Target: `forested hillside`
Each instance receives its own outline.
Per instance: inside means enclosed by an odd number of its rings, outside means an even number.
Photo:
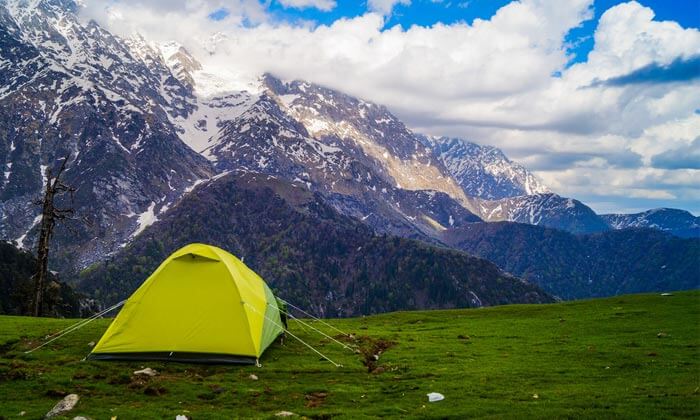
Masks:
[[[551,302],[552,298],[535,286],[524,282],[500,270],[492,263],[457,251],[434,247],[418,241],[382,235],[376,236],[369,227],[339,214],[301,184],[292,184],[262,174],[231,174],[200,186],[180,204],[112,259],[92,266],[81,274],[80,288],[105,302],[114,302],[128,296],[171,252],[188,243],[205,242],[221,247],[235,254],[259,274],[283,297],[311,308],[324,316],[347,316],[405,309],[472,307],[521,302]]]
[[[691,289],[700,287],[700,240],[679,238],[657,230],[645,229],[630,229],[583,235],[576,235],[558,230],[510,222],[478,223],[467,225],[446,235],[445,240],[454,246],[475,255],[492,261],[505,270],[540,286],[548,292],[565,299],[604,296],[638,292]]]
[[[14,244],[0,241],[0,314],[17,315],[28,315],[31,311],[31,306],[33,298],[33,282],[32,277],[36,271],[37,265],[36,259],[31,253],[17,248]],[[73,291],[71,287],[59,281],[54,274],[49,273],[49,283],[46,289],[45,300],[45,316],[58,316],[75,317],[80,315],[80,300],[78,295]]]

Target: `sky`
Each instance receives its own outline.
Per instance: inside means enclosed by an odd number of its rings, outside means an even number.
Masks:
[[[284,79],[300,79],[318,83],[386,106],[412,129],[426,134],[458,137],[501,148],[512,159],[524,164],[560,195],[577,198],[599,212],[633,212],[660,207],[682,208],[700,215],[700,0],[644,0],[625,2],[610,0],[358,0],[95,0],[86,3],[82,15],[125,37],[137,32],[156,42],[179,41],[203,64],[206,71],[221,75],[231,87],[268,71]]]

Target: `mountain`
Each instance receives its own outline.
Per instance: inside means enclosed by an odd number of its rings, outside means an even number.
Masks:
[[[483,146],[457,138],[439,137],[425,137],[425,141],[434,151],[436,155],[456,180],[468,196],[492,201],[507,198],[551,193],[550,189],[546,186],[533,174],[521,165],[508,159],[500,149],[490,146]]]
[[[616,229],[639,228],[650,228],[664,231],[680,237],[695,238],[700,238],[700,217],[693,216],[690,212],[683,210],[667,208],[660,208],[634,214],[606,214],[601,216],[612,228]]]
[[[502,151],[492,146],[483,146],[457,138],[423,136],[423,142],[430,148],[460,186],[469,198],[467,207],[482,219],[489,222],[508,221],[555,228],[575,233],[587,233],[604,231],[610,229],[607,223],[591,209],[580,201],[555,194],[534,175],[521,165],[508,159]]]
[[[558,229],[573,233],[589,233],[610,230],[610,226],[589,207],[577,200],[563,197],[553,193],[527,195],[491,201],[487,200],[479,200],[475,202],[479,210],[477,214],[484,220],[490,222],[509,221],[547,227]]]
[[[496,263],[501,268],[541,287],[545,290],[563,299],[574,299],[642,292],[680,290],[700,288],[700,271],[697,266],[700,259],[700,240],[678,238],[656,230],[640,229],[612,231],[583,235],[576,235],[559,230],[517,223],[500,222],[496,223],[476,223],[446,232],[443,240],[454,247]]]
[[[430,246],[418,241],[376,234],[361,222],[342,215],[326,203],[321,194],[310,192],[302,182],[291,183],[278,177],[247,172],[228,174],[197,186],[178,206],[169,210],[133,242],[106,262],[93,265],[81,275],[80,289],[108,303],[127,297],[171,252],[188,243],[200,241],[210,243],[231,251],[262,276],[279,295],[325,316],[349,316],[405,309],[469,307],[521,302],[551,302],[552,298],[535,286],[524,282],[498,269],[494,264],[458,251]]]
[[[76,4],[70,1],[48,0],[29,4],[20,0],[6,0],[0,8],[0,80],[0,162],[5,168],[0,191],[0,237],[17,240],[21,247],[30,245],[36,234],[39,208],[31,204],[41,193],[47,172],[63,157],[71,156],[64,180],[78,189],[71,204],[80,217],[89,219],[84,223],[74,223],[74,233],[57,232],[55,240],[62,245],[55,261],[60,265],[85,265],[95,261],[127,242],[162,210],[176,200],[197,180],[213,174],[209,162],[180,140],[170,118],[192,112],[191,89],[174,78],[158,53],[141,39],[135,38],[128,42],[112,35],[93,22],[83,25],[75,17]]]
[[[71,0],[5,0],[0,5],[0,159],[3,168],[0,189],[0,237],[29,249],[36,238],[39,208],[31,204],[41,193],[48,172],[63,156],[71,157],[64,181],[78,188],[75,195],[58,204],[75,208],[78,219],[58,228],[53,239],[52,267],[72,279],[78,272],[105,260],[118,259],[130,270],[152,268],[166,252],[187,239],[216,243],[254,260],[270,253],[278,260],[282,255],[296,281],[310,276],[321,291],[346,290],[348,298],[324,300],[327,313],[348,314],[358,306],[365,312],[412,307],[472,304],[461,292],[473,291],[484,304],[527,301],[531,289],[513,287],[496,268],[474,269],[466,259],[455,262],[444,253],[451,247],[491,258],[502,268],[517,274],[529,272],[514,262],[528,261],[543,277],[537,280],[562,296],[583,296],[587,293],[616,293],[615,280],[623,284],[637,254],[620,255],[619,268],[600,291],[572,285],[570,294],[563,283],[570,274],[575,284],[580,266],[577,259],[559,261],[555,272],[511,254],[507,237],[482,227],[482,221],[508,220],[547,226],[582,234],[609,230],[608,224],[582,203],[550,193],[532,174],[496,149],[455,139],[431,138],[413,132],[386,108],[309,82],[282,80],[266,73],[257,80],[233,83],[209,72],[178,43],[155,44],[137,35],[126,38],[114,36],[94,22],[83,23],[75,16],[79,6]],[[303,231],[307,238],[280,222],[282,215],[299,218],[287,206],[270,204],[267,220],[275,220],[277,229],[248,232],[235,223],[247,211],[223,196],[226,191],[236,196],[238,189],[217,187],[249,174],[274,179],[288,191],[305,190],[314,197],[315,207],[332,214],[327,224],[352,225],[353,229],[327,232],[330,238],[350,236],[349,230],[363,229],[363,236],[338,249],[316,238],[311,228]],[[83,281],[83,287],[107,300],[126,295],[146,271],[124,272],[109,265],[103,280]],[[394,289],[365,286],[366,295],[351,290],[333,274],[323,274],[321,267],[333,267],[336,261],[342,262],[348,280],[366,286],[372,266],[388,267],[380,278]],[[432,277],[436,288],[451,296],[434,296],[412,271],[405,287],[392,275],[411,266],[426,267],[436,259],[447,265]],[[221,229],[231,229],[251,244],[242,245],[227,231],[182,229],[190,235],[158,234],[175,215],[177,226],[200,226],[215,214]],[[472,250],[473,232],[483,230],[504,242],[477,241],[489,244],[490,252]],[[537,235],[521,235],[521,244],[529,252],[546,252]],[[458,276],[457,268],[473,274],[476,283],[440,285]],[[654,259],[641,259],[635,267],[645,273],[656,273],[651,264],[674,266]],[[280,276],[272,259],[256,266],[273,279]],[[278,284],[290,293],[299,293],[298,285],[288,278]],[[651,241],[664,242],[655,232],[645,230],[635,233]],[[322,217],[302,207],[308,227]],[[200,209],[192,200],[196,195],[218,209]],[[646,288],[663,287],[648,275],[640,280]],[[168,246],[161,252],[155,244],[146,245],[151,234]],[[295,259],[276,247],[271,238],[294,251]],[[503,300],[488,284],[503,284]],[[677,250],[684,252],[694,243],[682,243]],[[351,267],[351,263],[368,271],[366,276]],[[661,256],[673,263],[673,255],[664,252]],[[268,244],[267,248],[254,247],[255,241]],[[608,242],[614,231],[601,235]],[[430,294],[415,295],[410,288]],[[293,202],[294,194],[281,194]],[[582,256],[591,251],[580,247]]]
[[[203,153],[211,159],[220,171],[243,168],[305,183],[309,189],[320,192],[342,213],[360,218],[379,232],[431,240],[446,226],[481,220],[464,207],[468,199],[446,170],[404,125],[384,108],[323,87],[299,81],[285,82],[266,74],[260,81],[260,93],[251,96],[248,107],[235,118],[219,124],[219,130]]]

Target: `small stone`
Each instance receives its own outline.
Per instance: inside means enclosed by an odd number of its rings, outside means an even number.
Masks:
[[[249,379],[253,380],[257,380],[259,379],[257,375],[254,374],[250,374],[249,377]]]
[[[158,372],[154,370],[149,367],[139,370],[133,372],[134,375],[143,375],[151,377],[158,375]]]
[[[667,337],[667,333],[663,332],[659,332],[657,335],[657,338],[662,338]]]
[[[185,415],[177,415],[175,419],[178,420],[189,420],[189,418]]]
[[[73,409],[79,400],[79,396],[76,394],[69,394],[60,401],[46,414],[45,418],[51,418],[60,415],[64,414]]]
[[[26,415],[26,411],[22,411],[17,415],[22,416]]]
[[[286,411],[280,411],[275,414],[276,417],[286,417],[295,416],[296,414],[292,412]]]
[[[90,342],[86,345],[89,347],[94,347],[96,343],[93,341]]]
[[[82,416],[77,416],[72,419],[74,420],[92,420],[91,418]]]
[[[537,394],[533,394],[532,397],[534,399],[539,399],[539,395]]]

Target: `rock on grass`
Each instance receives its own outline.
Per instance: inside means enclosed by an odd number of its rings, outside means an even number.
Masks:
[[[79,400],[79,396],[76,394],[69,394],[55,405],[45,416],[47,419],[61,415],[73,409]]]

